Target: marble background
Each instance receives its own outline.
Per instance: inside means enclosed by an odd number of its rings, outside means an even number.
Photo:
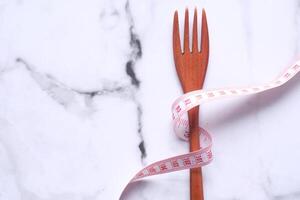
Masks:
[[[172,133],[170,105],[182,93],[173,62],[172,47],[172,24],[174,10],[179,9],[180,27],[183,28],[184,8],[206,8],[210,37],[210,57],[205,88],[213,88],[264,83],[274,77],[300,55],[300,0],[294,0],[209,0],[170,1],[164,0],[92,0],[88,1],[32,0],[0,0],[0,200],[113,200],[118,198],[126,182],[142,167],[160,159],[187,152],[188,144],[177,139]],[[213,151],[215,158],[211,164],[203,168],[206,200],[300,200],[300,130],[299,126],[300,100],[300,76],[283,87],[263,94],[211,103],[200,107],[200,123],[212,133],[214,142]],[[189,199],[188,170],[147,179],[136,184],[127,193],[125,199],[132,200],[173,199]]]

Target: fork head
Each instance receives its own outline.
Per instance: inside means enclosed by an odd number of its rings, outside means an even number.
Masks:
[[[205,10],[203,8],[202,13],[201,39],[200,51],[198,48],[198,41],[197,18],[197,8],[194,12],[193,28],[192,45],[192,49],[190,49],[189,42],[189,17],[188,8],[185,11],[184,36],[184,47],[182,52],[179,31],[178,13],[179,12],[175,11],[173,25],[173,52],[176,69],[179,78],[183,89],[184,93],[192,91],[201,89],[203,87],[209,56],[209,40],[207,23]]]

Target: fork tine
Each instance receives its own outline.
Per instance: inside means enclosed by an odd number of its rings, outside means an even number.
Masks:
[[[185,16],[184,31],[184,52],[189,52],[189,16],[188,9],[186,8],[185,12]]]
[[[194,13],[193,28],[193,35],[192,48],[192,52],[198,52],[198,34],[197,25],[198,27],[197,23],[198,25],[197,20],[197,11],[196,7]]]
[[[201,36],[201,51],[202,57],[206,64],[207,66],[209,55],[209,43],[208,28],[207,23],[206,14],[204,9],[202,9],[202,19]]]
[[[174,14],[173,25],[173,51],[174,55],[175,55],[179,56],[178,55],[182,54],[181,47],[180,37],[179,32],[179,26],[178,17],[178,13],[176,10]]]

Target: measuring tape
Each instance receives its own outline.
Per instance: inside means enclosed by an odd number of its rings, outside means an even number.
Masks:
[[[265,84],[253,87],[254,86],[235,88],[227,88],[208,90],[198,90],[187,93],[175,100],[172,106],[172,115],[174,131],[179,138],[187,141],[189,137],[189,126],[187,114],[188,111],[197,106],[206,102],[223,99],[223,98],[236,97],[260,93],[276,88],[283,85],[295,76],[300,70],[300,59],[298,61],[286,69],[273,80]],[[201,149],[196,151],[158,161],[147,166],[138,172],[130,181],[122,192],[121,196],[129,184],[149,176],[157,175],[181,170],[201,167],[210,163],[213,158],[211,149],[212,145],[212,139],[209,133],[201,127],[199,127],[200,137],[200,143]]]

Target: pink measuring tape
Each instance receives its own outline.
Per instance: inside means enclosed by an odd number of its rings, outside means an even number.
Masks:
[[[172,106],[172,112],[174,131],[178,137],[184,140],[188,140],[189,134],[187,111],[206,102],[231,97],[236,97],[259,93],[265,92],[265,91],[276,88],[284,84],[294,77],[300,70],[300,59],[298,61],[286,69],[275,79],[263,85],[252,87],[228,88],[208,90],[198,90],[187,93],[175,100]],[[126,186],[122,193],[122,195],[127,186],[131,183],[146,177],[161,174],[187,169],[196,168],[209,164],[213,158],[211,150],[212,144],[212,139],[209,133],[203,128],[199,127],[201,148],[200,150],[162,160],[148,165],[137,173]]]

